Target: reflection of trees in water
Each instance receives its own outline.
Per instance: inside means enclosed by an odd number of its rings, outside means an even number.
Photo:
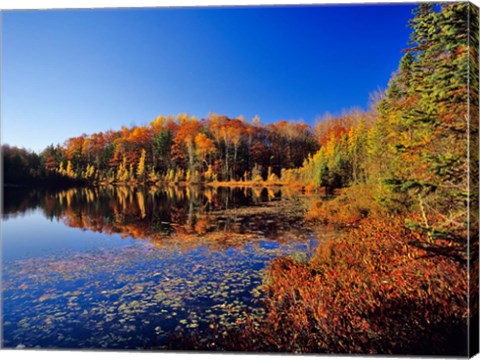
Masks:
[[[40,207],[47,218],[60,220],[70,227],[108,234],[119,234],[124,238],[128,237],[150,240],[160,247],[176,244],[194,246],[201,244],[217,247],[233,246],[239,243],[244,243],[254,236],[277,239],[283,233],[296,229],[301,233],[302,213],[285,205],[285,201],[298,198],[298,194],[288,189],[257,188],[169,187],[138,187],[106,186],[104,187],[91,187],[73,188],[56,192],[44,190],[18,191],[14,194],[9,194],[9,201],[4,213],[13,214],[23,213],[29,209]]]

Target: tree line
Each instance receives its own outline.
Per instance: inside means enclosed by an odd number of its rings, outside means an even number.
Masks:
[[[112,130],[70,138],[61,146],[49,146],[38,155],[22,149],[4,146],[5,180],[14,181],[19,178],[18,173],[31,178],[47,174],[94,183],[129,183],[184,182],[193,183],[213,181],[237,181],[264,180],[274,175],[280,177],[282,169],[299,167],[307,156],[318,150],[319,146],[311,127],[302,122],[281,121],[262,126],[258,115],[249,122],[244,117],[232,118],[223,115],[211,114],[202,120],[184,113],[176,116],[160,116],[145,126],[122,127],[119,131]]]

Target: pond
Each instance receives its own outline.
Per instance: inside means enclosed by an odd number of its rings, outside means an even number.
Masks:
[[[98,348],[121,349],[168,349],[177,336],[191,336],[201,341],[215,341],[214,330],[223,325],[235,325],[239,319],[264,313],[262,280],[270,261],[281,256],[309,257],[325,235],[304,222],[304,211],[315,198],[288,189],[228,188],[199,187],[133,188],[111,186],[77,188],[62,190],[5,188],[2,221],[2,244],[3,346],[9,348]]]

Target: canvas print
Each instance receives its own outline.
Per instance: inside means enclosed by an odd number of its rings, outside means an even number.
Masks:
[[[9,349],[145,350],[266,352],[277,353],[426,355],[468,357],[478,351],[478,8],[469,2],[423,3],[315,5],[307,6],[168,7],[129,9],[45,10],[7,10],[2,12],[2,206],[1,345]]]

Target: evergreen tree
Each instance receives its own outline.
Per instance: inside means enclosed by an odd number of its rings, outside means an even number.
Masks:
[[[411,47],[403,58],[397,76],[392,80],[385,99],[380,106],[383,121],[388,124],[390,137],[394,146],[389,149],[395,159],[385,180],[394,192],[408,194],[424,219],[422,226],[434,237],[436,231],[464,229],[466,223],[465,204],[467,193],[467,175],[468,119],[467,115],[468,53],[468,3],[452,3],[436,7],[431,4],[421,4],[415,13],[415,17],[410,24],[412,28]]]

